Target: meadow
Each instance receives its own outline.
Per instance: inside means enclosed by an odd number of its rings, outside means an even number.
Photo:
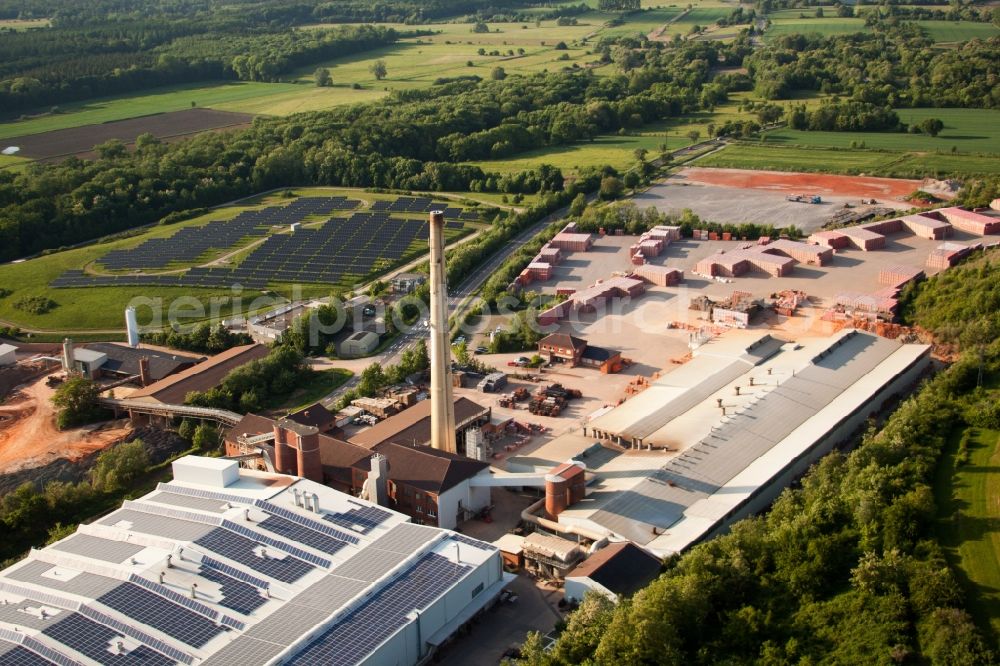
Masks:
[[[787,34],[819,34],[823,36],[830,36],[871,31],[865,24],[865,20],[861,18],[843,18],[839,17],[823,18],[797,18],[800,10],[785,10],[789,12],[794,12],[795,17],[779,18],[769,15],[773,22],[771,26],[766,33],[766,39],[771,40]],[[804,10],[808,17],[808,9]]]
[[[0,19],[0,31],[6,30],[18,32],[42,28],[47,28],[51,26],[51,20],[47,18],[39,19]]]
[[[970,593],[968,601],[969,609],[983,628],[992,630],[994,640],[1000,633],[1000,531],[987,527],[1000,520],[1000,509],[996,500],[1000,495],[1000,475],[991,472],[1000,464],[1000,432],[976,428],[968,446],[968,461],[963,464],[956,460],[961,433],[956,433],[952,438],[939,467],[934,489],[939,515],[937,530],[941,543]]]
[[[13,292],[0,300],[0,324],[49,331],[93,331],[116,330],[122,327],[122,312],[127,302],[136,297],[159,299],[165,304],[182,297],[188,300],[193,298],[208,308],[213,299],[217,299],[220,315],[230,315],[234,293],[231,289],[216,289],[168,287],[110,287],[67,289],[52,289],[47,285],[66,270],[83,269],[94,274],[107,272],[93,262],[110,251],[132,248],[149,239],[169,237],[184,227],[202,226],[214,220],[229,219],[246,210],[289,203],[286,191],[293,196],[343,196],[364,201],[361,211],[375,200],[395,200],[399,195],[372,193],[352,189],[314,188],[296,188],[249,198],[234,204],[220,207],[193,219],[173,224],[148,227],[124,238],[116,238],[19,262],[0,265],[0,283]],[[14,307],[14,303],[23,297],[41,296],[51,298],[59,305],[47,313],[38,315],[24,312]],[[301,297],[326,297],[334,289],[345,291],[354,288],[354,283],[335,285],[301,285]],[[283,285],[264,292],[244,292],[236,294],[242,298],[244,309],[255,298],[265,293],[291,297],[291,285]],[[199,266],[234,251],[232,247],[199,259]],[[250,252],[248,247],[228,260],[234,263]],[[254,309],[270,307],[274,302],[268,301]],[[449,240],[461,234],[450,230]],[[481,199],[475,194],[465,196],[471,199]],[[493,203],[489,198],[482,198],[485,203]]]
[[[195,106],[231,111],[280,115],[378,99],[386,93],[369,90],[352,90],[347,87],[319,88],[309,85],[286,83],[221,82],[213,84],[174,86],[155,89],[142,94],[102,98],[61,107],[57,113],[49,113],[12,122],[0,123],[0,139],[107,122],[191,108],[193,102]]]
[[[753,142],[739,142],[697,161],[698,166],[766,170],[840,173],[852,175],[861,174],[892,177],[926,177],[1000,174],[1000,159],[992,155],[952,155],[948,153],[905,153],[884,151],[774,146]]]
[[[949,151],[954,147],[961,153],[1000,153],[1000,111],[985,109],[896,109],[901,121],[910,125],[917,124],[930,117],[943,120],[944,128],[936,138],[928,135],[893,132],[822,132],[795,130],[783,128],[767,133],[767,144],[838,148],[849,148],[863,143],[865,148],[896,151]]]
[[[974,39],[986,39],[1000,35],[1000,28],[993,24],[967,21],[917,21],[918,25],[936,42],[947,43],[959,42]]]
[[[642,148],[649,152],[647,159],[653,159],[663,152],[662,147],[665,143],[668,150],[675,150],[689,145],[693,142],[687,133],[698,130],[700,141],[709,137],[708,127],[710,123],[719,124],[728,120],[755,118],[751,112],[738,112],[738,100],[749,97],[747,93],[734,94],[729,103],[718,106],[714,112],[696,112],[681,118],[675,118],[645,125],[627,134],[611,134],[598,136],[593,141],[546,147],[524,153],[512,158],[480,161],[471,163],[487,171],[507,173],[536,168],[544,163],[558,167],[567,175],[585,168],[609,165],[619,170],[625,170],[635,165],[635,150]]]

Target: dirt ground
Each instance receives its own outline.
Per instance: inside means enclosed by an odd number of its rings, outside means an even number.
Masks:
[[[72,155],[86,155],[91,153],[94,146],[111,139],[118,139],[127,144],[132,144],[139,135],[148,132],[161,139],[188,135],[193,133],[247,125],[252,119],[252,115],[197,108],[125,120],[52,131],[3,140],[3,147],[16,146],[20,148],[18,156],[42,160],[52,159]]]
[[[679,173],[689,181],[737,188],[775,191],[783,194],[805,192],[816,194],[871,198],[899,199],[924,186],[924,181],[918,180],[786,172],[712,168],[686,168]]]
[[[76,460],[88,454],[102,449],[126,436],[131,430],[126,422],[114,422],[63,431],[57,430],[55,422],[55,410],[51,402],[54,389],[47,387],[43,377],[22,387],[0,406],[0,473],[7,473],[47,464],[59,458]]]
[[[860,210],[867,208],[860,199],[876,199],[879,206],[906,209],[913,207],[903,197],[924,186],[923,181],[894,179],[705,168],[687,168],[634,198],[639,207],[653,206],[664,212],[678,213],[689,208],[705,221],[736,224],[743,223],[772,224],[779,227],[793,225],[806,231],[818,229],[847,204]],[[819,204],[786,201],[787,194],[821,195],[823,201]]]

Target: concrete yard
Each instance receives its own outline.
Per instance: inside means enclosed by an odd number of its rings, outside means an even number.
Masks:
[[[738,188],[701,183],[690,180],[682,172],[634,197],[635,204],[641,208],[653,206],[662,212],[679,213],[685,209],[690,209],[702,219],[709,222],[738,224],[743,223],[769,224],[779,227],[794,226],[807,232],[817,230],[847,203],[858,206],[861,197],[821,193],[823,202],[819,204],[786,201],[787,192]],[[877,198],[879,205],[901,209],[910,208],[912,204],[907,204],[888,198]],[[814,194],[804,190],[801,194]]]

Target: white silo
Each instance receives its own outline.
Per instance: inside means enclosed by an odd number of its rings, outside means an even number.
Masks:
[[[135,308],[130,306],[131,307],[126,308],[125,313],[127,332],[127,338],[129,346],[135,348],[139,346],[139,330],[137,322],[137,318]]]

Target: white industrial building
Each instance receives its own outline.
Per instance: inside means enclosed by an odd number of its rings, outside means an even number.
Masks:
[[[174,463],[174,480],[87,526],[0,572],[0,662],[23,664],[106,664],[110,663],[248,665],[271,664],[415,664],[427,658],[433,650],[498,595],[505,582],[499,552],[494,546],[441,529],[412,524],[407,517],[310,481],[290,476],[240,469],[235,461],[187,456]]]
[[[886,401],[910,388],[929,364],[929,346],[906,344],[850,329],[828,338],[808,338],[789,343],[760,332],[733,331],[696,349],[692,360],[653,382],[647,390],[589,422],[581,431],[557,438],[527,458],[510,458],[507,469],[522,472],[547,469],[552,463],[575,457],[588,467],[588,483],[584,499],[563,509],[545,526],[553,530],[636,543],[662,558],[726,530],[732,522],[765,509],[780,492],[821,457],[862,428],[867,418],[878,412]]]
[[[0,367],[12,365],[16,364],[16,353],[17,349],[15,346],[8,344],[0,343]]]

